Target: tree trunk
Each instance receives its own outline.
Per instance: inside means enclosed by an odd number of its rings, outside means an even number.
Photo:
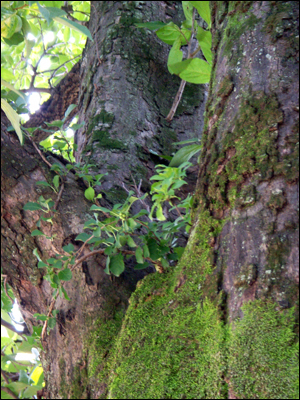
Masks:
[[[298,398],[298,355],[296,341],[295,305],[298,309],[298,182],[298,14],[298,4],[294,2],[211,2],[212,18],[213,48],[215,55],[209,97],[206,106],[206,119],[202,141],[203,146],[196,194],[194,198],[194,224],[186,249],[178,266],[164,275],[147,276],[131,297],[125,320],[112,355],[112,373],[109,385],[109,398]]]
[[[214,64],[206,112],[200,168],[194,206],[194,224],[187,247],[179,265],[163,274],[150,274],[136,287],[136,282],[145,275],[134,271],[129,265],[121,276],[112,280],[103,271],[105,257],[90,258],[73,272],[73,278],[65,286],[71,301],[58,298],[55,304],[58,313],[56,326],[43,341],[42,359],[47,387],[46,398],[295,398],[297,377],[294,306],[298,299],[297,283],[298,225],[296,210],[298,177],[296,164],[298,87],[297,51],[298,7],[296,2],[212,2]],[[88,42],[80,66],[79,121],[86,124],[76,134],[77,162],[93,164],[92,170],[95,174],[107,172],[103,186],[103,205],[122,202],[133,183],[142,180],[142,191],[147,191],[155,163],[164,161],[153,153],[169,155],[172,142],[200,135],[205,94],[203,86],[187,85],[182,102],[172,124],[165,121],[180,81],[169,74],[166,67],[167,49],[156,37],[134,28],[134,22],[179,18],[177,2],[92,2],[90,27],[95,42]],[[69,172],[53,225],[42,222],[43,232],[50,236],[56,234],[53,241],[30,234],[36,227],[39,212],[24,211],[22,206],[29,201],[36,201],[41,194],[46,198],[55,197],[51,191],[35,186],[36,181],[53,179],[53,175],[28,141],[21,148],[16,137],[8,134],[2,125],[2,267],[18,299],[28,328],[38,324],[32,314],[48,312],[53,290],[45,279],[32,252],[35,247],[43,260],[62,252],[62,246],[72,242],[76,249],[80,244],[74,240],[92,214],[89,210],[91,205],[83,195],[85,187]]]
[[[53,95],[29,121],[26,127],[43,125],[44,121],[49,122],[62,118],[69,104],[76,102],[76,97],[79,92],[78,110],[80,122],[85,122],[84,128],[77,132],[75,136],[78,148],[75,155],[78,162],[92,164],[90,171],[95,174],[108,173],[100,189],[103,194],[102,205],[110,205],[122,202],[127,196],[127,191],[142,180],[141,191],[145,192],[150,189],[149,177],[153,175],[155,163],[166,163],[158,154],[169,155],[173,151],[172,142],[199,136],[202,129],[206,90],[204,86],[188,85],[182,103],[172,124],[165,121],[180,82],[179,78],[172,78],[167,69],[167,45],[163,45],[156,36],[135,28],[134,22],[157,20],[167,21],[172,17],[183,20],[179,2],[151,2],[141,5],[137,2],[93,2],[89,27],[95,42],[88,42],[82,60],[54,91]],[[44,277],[46,271],[38,266],[38,259],[33,253],[35,247],[42,261],[63,253],[62,247],[70,243],[78,250],[82,243],[74,240],[76,236],[83,231],[84,222],[94,215],[90,210],[92,204],[84,198],[85,185],[70,172],[67,176],[57,213],[53,213],[53,225],[43,221],[40,230],[48,236],[55,236],[52,241],[43,236],[31,236],[41,211],[24,211],[23,206],[28,202],[36,202],[41,195],[56,200],[57,196],[50,189],[36,185],[37,181],[51,181],[54,176],[27,138],[21,147],[17,138],[6,131],[7,121],[3,116],[1,132],[2,144],[2,269],[18,300],[25,320],[31,332],[41,324],[33,317],[34,313],[47,314],[52,300],[53,289]],[[50,331],[43,342],[42,362],[47,386],[43,394],[48,398],[97,398],[106,396],[108,376],[110,372],[107,362],[111,347],[121,327],[131,293],[135,290],[136,283],[152,270],[135,271],[129,261],[124,273],[118,278],[104,274],[105,256],[98,256],[88,259],[73,271],[73,279],[65,284],[70,301],[58,297],[53,308],[58,311],[56,327]],[[38,142],[46,137],[45,132],[40,130],[35,133],[34,141]],[[63,163],[61,159],[47,155],[47,161]],[[195,169],[190,169],[190,182],[196,182]]]

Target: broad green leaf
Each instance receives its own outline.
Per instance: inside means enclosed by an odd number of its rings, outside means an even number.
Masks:
[[[188,82],[192,83],[201,84],[208,83],[210,79],[211,71],[211,65],[206,62],[203,60],[196,58],[191,60],[191,61],[185,70],[179,74],[180,78],[187,81]],[[185,60],[188,61],[190,60]]]
[[[24,99],[26,98],[24,94],[21,92],[15,89],[14,86],[7,82],[3,79],[1,77],[1,85],[2,85],[8,88],[18,94],[18,95]]]
[[[67,15],[65,11],[59,8],[55,7],[45,7],[45,8],[49,13],[49,17],[52,19],[56,17],[61,17],[65,15]]]
[[[112,210],[110,210],[104,207],[100,207],[95,205],[92,205],[90,209],[91,210],[100,211],[108,213]]]
[[[58,189],[59,187],[59,181],[60,177],[59,175],[55,175],[53,179],[53,183],[55,188]]]
[[[95,196],[95,192],[93,188],[91,187],[90,187],[86,189],[84,193],[84,194],[87,199],[92,201],[93,200]]]
[[[37,181],[35,184],[40,186],[51,187],[51,186],[48,182],[44,181]]]
[[[201,146],[196,144],[192,145],[186,146],[180,149],[173,157],[170,163],[170,167],[177,167],[179,166],[190,159],[190,158],[201,150]]]
[[[132,247],[136,247],[137,246],[135,242],[134,241],[131,236],[127,236],[127,242],[128,246]]]
[[[73,29],[86,36],[92,41],[93,41],[90,31],[86,27],[75,22],[61,17],[54,17],[53,19],[58,22],[72,29]]]
[[[123,257],[124,256],[120,253],[118,253],[118,254],[111,257],[110,264],[110,271],[116,276],[120,276],[120,274],[124,271],[125,267]]]
[[[208,63],[211,64],[212,62],[212,53],[211,49],[212,43],[212,36],[210,31],[206,31],[200,27],[198,27],[198,32],[196,36],[202,51]]]
[[[139,28],[146,28],[154,31],[159,29],[165,26],[166,24],[160,21],[151,21],[153,22],[139,23],[135,23],[135,26]]]
[[[65,117],[66,117],[78,106],[75,104],[70,104],[65,113]]]
[[[31,236],[46,236],[44,233],[38,230],[34,230],[31,234]]]
[[[208,25],[209,29],[211,26],[211,15],[209,5],[209,1],[192,1],[193,6],[196,8],[199,14],[205,21]]]
[[[84,242],[89,239],[92,235],[90,234],[88,234],[84,232],[80,233],[75,239],[75,240],[79,240]]]
[[[160,204],[157,206],[156,213],[156,218],[160,221],[165,221],[166,219],[164,215],[162,210],[162,206]]]
[[[177,25],[172,22],[168,23],[168,24],[156,31],[157,36],[164,42],[170,45],[173,45],[174,41],[179,37],[181,36],[180,29]]]
[[[74,245],[70,243],[68,245],[64,246],[63,245],[63,250],[68,253],[71,254],[74,250]]]
[[[49,329],[53,329],[55,327],[56,323],[56,319],[55,317],[51,317],[50,319],[49,317],[48,324]]]
[[[1,81],[3,77],[3,79],[11,81],[14,80],[14,74],[10,71],[7,69],[1,67]]]
[[[39,261],[38,264],[38,268],[43,268],[48,266],[49,265],[43,262],[44,261]]]
[[[2,20],[1,21],[1,37],[8,38],[8,39],[16,32],[20,31],[20,30],[22,26],[22,21],[20,17],[18,15],[14,14],[15,15],[7,16],[9,17]]]
[[[169,53],[167,66],[170,73],[173,74],[172,65],[178,63],[182,61],[183,55],[182,51],[180,50],[181,46],[181,41],[179,36],[174,42],[172,47]]]
[[[150,257],[150,254],[149,249],[147,245],[144,245],[143,248],[144,257]]]
[[[18,114],[16,112],[5,100],[1,98],[1,107],[6,115],[7,117],[10,121],[13,127],[17,134],[20,141],[21,145],[23,144],[23,136],[22,132],[20,128],[20,121],[19,123],[20,118]]]
[[[137,247],[136,252],[135,250],[135,254],[137,262],[137,263],[141,263],[140,264],[144,263],[143,254],[142,248],[141,247]]]
[[[139,263],[134,266],[134,270],[139,270],[147,268],[149,265],[149,263],[147,262],[143,262],[145,263]]]
[[[3,38],[4,42],[10,46],[16,46],[22,42],[24,41],[24,35],[19,32],[15,32],[9,39],[7,38]]]
[[[160,257],[160,253],[159,248],[157,243],[154,239],[150,238],[147,242],[147,244],[149,249],[150,257],[152,260],[156,260]]]
[[[58,275],[59,279],[65,281],[70,281],[72,278],[72,273],[70,269],[69,268],[65,268],[65,269],[59,272]]]
[[[27,203],[23,206],[23,210],[28,210],[32,211],[39,210],[44,210],[44,209],[40,204],[33,202],[29,202]]]
[[[191,20],[192,20],[193,12],[193,7],[192,3],[194,2],[186,1],[182,1],[182,5],[184,13],[185,16],[188,21]]]
[[[45,321],[47,320],[47,316],[43,314],[36,313],[32,315],[38,320]]]

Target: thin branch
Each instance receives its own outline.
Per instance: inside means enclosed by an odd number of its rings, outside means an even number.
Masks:
[[[57,210],[59,202],[61,198],[64,188],[64,182],[62,182],[59,193],[58,194],[56,201],[55,200],[54,210]]]
[[[15,394],[12,390],[7,387],[1,386],[1,390],[7,393],[14,399],[18,399],[18,396],[16,395]]]
[[[32,143],[38,153],[44,162],[51,168],[52,166],[52,164],[46,160],[46,159],[42,153],[39,149],[35,142],[33,140],[29,134],[28,137]]]
[[[186,81],[182,80],[179,88],[169,113],[166,118],[166,122],[171,122],[174,116],[180,102],[186,83]],[[188,43],[188,52],[187,59],[193,58],[194,54],[194,52],[192,57],[191,50],[191,45],[194,35],[194,26],[196,11],[195,7],[193,10],[192,24],[191,35],[190,40],[186,43]]]

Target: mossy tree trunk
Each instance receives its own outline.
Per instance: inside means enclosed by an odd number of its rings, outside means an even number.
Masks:
[[[89,27],[95,42],[88,42],[82,60],[61,83],[51,98],[25,126],[29,127],[63,118],[67,106],[79,97],[78,106],[79,122],[84,122],[84,128],[76,132],[77,162],[93,164],[89,170],[95,174],[108,172],[100,189],[103,194],[102,205],[106,206],[121,202],[127,195],[127,191],[142,180],[141,190],[144,192],[150,188],[149,177],[153,175],[155,163],[166,161],[156,154],[169,155],[173,149],[172,142],[199,136],[203,125],[205,86],[187,85],[182,104],[171,125],[165,121],[180,82],[179,78],[170,76],[166,66],[168,46],[161,43],[156,36],[135,28],[133,23],[154,20],[167,21],[171,18],[181,19],[180,2],[93,2]],[[40,230],[49,236],[56,235],[52,241],[43,236],[30,236],[40,215],[39,211],[24,211],[23,206],[29,201],[36,202],[41,195],[56,200],[56,194],[47,188],[35,185],[37,181],[51,181],[54,176],[28,139],[22,147],[14,135],[6,131],[9,122],[3,116],[1,129],[2,141],[2,185],[1,189],[2,269],[18,300],[26,323],[32,332],[32,325],[39,325],[33,313],[47,314],[52,298],[53,289],[44,277],[46,271],[38,268],[38,261],[33,252],[35,248],[43,261],[63,253],[62,246],[72,243],[78,250],[81,243],[73,239],[83,231],[84,222],[94,215],[90,210],[91,204],[84,197],[85,185],[70,172],[67,176],[57,213],[53,216],[53,225],[43,221]],[[56,327],[50,331],[43,343],[44,350],[41,355],[45,375],[46,385],[43,395],[47,398],[97,398],[106,396],[109,371],[107,359],[111,346],[119,331],[128,305],[128,300],[138,281],[145,276],[144,271],[134,271],[130,263],[121,277],[112,279],[104,273],[105,257],[89,258],[73,272],[73,279],[65,285],[70,301],[59,298],[53,307],[58,311]],[[45,137],[45,132],[38,131],[34,139],[38,142]],[[49,162],[63,162],[50,155]],[[196,183],[196,174],[191,172],[190,179]]]
[[[193,213],[194,223],[186,249],[178,266],[164,275],[150,275],[145,278],[131,297],[125,321],[111,357],[112,376],[109,385],[109,398],[298,398],[298,359],[297,330],[299,264],[298,225],[298,89],[298,35],[299,11],[297,2],[219,2],[211,2],[214,61],[202,141],[203,147]]]

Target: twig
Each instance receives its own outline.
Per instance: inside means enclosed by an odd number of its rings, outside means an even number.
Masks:
[[[52,164],[46,160],[46,159],[42,153],[39,149],[38,147],[31,137],[31,136],[28,135],[29,138],[36,150],[45,163],[51,168],[52,166]]]
[[[58,204],[61,198],[64,188],[64,183],[62,182],[59,193],[58,194],[56,201],[55,200],[54,210],[57,210]]]
[[[14,399],[18,399],[18,395],[17,397],[14,392],[10,389],[8,387],[2,386],[1,387],[1,391],[3,391],[7,393]]]
[[[182,96],[186,83],[186,81],[182,80],[179,88],[169,113],[166,118],[166,122],[171,122],[174,116]],[[193,10],[192,27],[190,40],[186,43],[188,43],[188,52],[187,59],[193,58],[193,56],[198,53],[196,53],[192,55],[191,52],[191,44],[193,39],[194,33],[194,29],[195,15],[196,9],[194,8]]]

